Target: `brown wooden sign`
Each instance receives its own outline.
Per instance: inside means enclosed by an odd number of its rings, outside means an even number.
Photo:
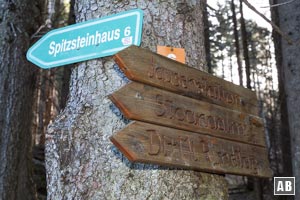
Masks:
[[[162,56],[145,49],[134,46],[125,49],[115,55],[114,58],[118,65],[129,79],[157,87],[180,94],[222,106],[228,108],[255,115],[258,115],[258,106],[255,92],[229,82],[211,75],[205,72],[189,67],[188,66]]]
[[[218,173],[226,173],[262,177],[272,177],[272,173],[269,167],[267,152],[265,148],[226,140],[191,132],[184,131],[140,122],[133,122],[110,138],[113,143],[130,161],[135,162],[151,163],[155,164],[185,168],[196,170]]]
[[[110,98],[114,103],[123,113],[127,118],[151,123],[190,131],[194,132],[203,133],[222,138],[261,146],[265,146],[264,129],[262,120],[260,118],[244,113],[224,108],[220,106],[204,102],[183,96],[146,85],[140,83],[132,82],[110,95]]]

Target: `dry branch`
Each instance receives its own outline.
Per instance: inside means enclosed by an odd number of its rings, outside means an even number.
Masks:
[[[256,9],[253,5],[248,2],[248,0],[242,0],[248,7],[261,17],[270,24],[271,24],[271,25],[275,31],[281,35],[283,39],[285,39],[288,43],[288,44],[292,45],[293,43],[292,39],[288,36],[274,23],[269,19],[266,17]]]

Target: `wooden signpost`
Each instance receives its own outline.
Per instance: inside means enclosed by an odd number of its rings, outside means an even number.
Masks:
[[[202,171],[218,173],[226,173],[262,177],[271,177],[272,173],[270,169],[265,142],[263,121],[258,116],[257,98],[254,92],[203,72],[187,66],[139,47],[132,46],[116,54],[114,58],[119,66],[128,78],[134,81],[109,96],[112,101],[128,119],[136,120],[110,138],[114,145],[119,148],[130,161],[135,162],[152,163],[162,165],[179,167]]]
[[[188,66],[152,52],[135,46],[131,46],[123,50],[116,54],[114,58],[118,65],[129,79],[143,83],[179,94],[215,104],[228,108],[255,115],[258,115],[258,105],[255,92],[236,85],[207,73]]]
[[[218,137],[263,146],[265,146],[263,127],[263,123],[260,118],[236,111],[227,109],[220,106],[196,100],[146,85],[140,83],[132,82],[110,95],[110,98],[113,102],[122,112],[127,118],[180,129],[207,134]]]
[[[133,122],[115,135],[110,138],[114,145],[118,147],[121,151],[130,161],[135,162],[151,163],[155,164],[179,167],[210,172],[221,173],[226,173],[262,177],[270,177],[272,173],[268,166],[269,165],[265,148],[231,141],[208,136],[201,134],[190,132],[139,122]]]

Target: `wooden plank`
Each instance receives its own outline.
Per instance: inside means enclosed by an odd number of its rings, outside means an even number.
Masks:
[[[252,91],[211,75],[207,73],[193,68],[162,56],[145,49],[134,46],[131,46],[121,51],[114,56],[115,61],[129,79],[139,82],[147,84],[170,91],[186,96],[194,98],[222,106],[230,109],[234,109],[243,112],[249,113],[254,115],[258,115],[258,106],[256,94]]]
[[[272,177],[272,172],[269,167],[267,152],[266,148],[245,144],[235,142],[191,132],[139,122],[133,122],[110,138],[113,143],[130,161],[135,162],[149,163],[161,165],[171,166],[209,172],[243,175],[261,177]]]
[[[150,86],[135,82],[131,82],[119,90],[110,95],[110,98],[123,113],[127,118],[156,124],[185,130],[207,134],[218,137],[263,146],[265,146],[264,129],[262,119],[251,115],[232,110],[216,105],[200,101]]]

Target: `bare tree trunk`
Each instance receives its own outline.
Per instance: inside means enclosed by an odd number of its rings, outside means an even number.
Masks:
[[[238,31],[236,15],[235,8],[234,0],[231,0],[231,7],[233,23],[234,31],[235,45],[237,61],[238,66],[239,82],[240,85],[243,86],[243,76],[242,63],[240,57],[240,51],[239,40]]]
[[[221,76],[223,80],[225,77],[225,67],[224,58],[224,54],[222,50],[221,54],[221,58],[222,72],[222,76]]]
[[[111,57],[101,59],[93,60],[81,63],[72,71],[70,91],[70,96],[64,112],[59,115],[54,123],[49,128],[46,137],[46,162],[48,186],[48,199],[227,199],[227,185],[223,176],[184,170],[169,169],[151,165],[137,164],[130,163],[109,141],[109,137],[117,131],[123,128],[128,120],[125,120],[107,96],[129,82],[120,71]],[[108,15],[112,13],[137,8],[143,9],[144,17],[142,47],[155,51],[157,45],[167,45],[185,48],[187,56],[188,65],[203,69],[205,65],[205,58],[202,15],[204,5],[199,1],[182,1],[176,3],[172,1],[114,1],[103,0],[97,3],[82,0],[75,3],[76,22]]]
[[[209,24],[209,16],[207,8],[207,0],[205,0],[204,3],[203,21],[204,29],[204,40],[206,56],[207,68],[208,73],[212,74],[213,72],[211,61],[210,43]]]
[[[241,31],[241,35],[243,51],[243,56],[245,65],[246,77],[246,87],[249,89],[251,89],[251,77],[250,64],[248,48],[248,41],[246,28],[245,21],[243,14],[243,1],[241,0],[239,0],[240,18]],[[247,179],[249,180],[248,184],[253,184],[253,187],[252,185],[255,195],[255,199],[258,200],[262,200],[262,192],[260,180],[258,178],[254,178],[250,177]]]
[[[281,97],[285,97],[285,102],[281,102],[284,104],[286,103],[287,111],[287,115],[285,119],[288,119],[289,128],[290,136],[291,155],[293,174],[296,178],[296,191],[295,199],[300,199],[300,190],[297,188],[300,188],[300,142],[300,105],[300,68],[299,70],[300,62],[300,48],[299,44],[300,26],[299,20],[300,18],[300,11],[299,13],[300,1],[294,1],[286,5],[277,7],[278,15],[278,19],[280,28],[286,32],[290,36],[294,42],[293,44],[288,44],[285,40],[281,38],[280,42],[281,50],[280,62],[278,63],[279,69],[279,83],[282,82],[281,91],[286,93],[281,93]],[[288,138],[288,132],[284,132],[284,137]],[[278,1],[278,3],[282,3],[282,1]],[[283,108],[282,112],[284,112],[284,107]],[[285,113],[283,113],[283,117]]]
[[[241,0],[239,0],[240,4],[240,12],[241,16],[240,18],[241,30],[241,34],[243,50],[243,55],[245,64],[246,78],[246,87],[249,89],[251,89],[251,70],[249,57],[248,46],[248,41],[246,27],[244,18],[243,13],[243,1]]]
[[[279,94],[279,98],[278,103],[280,106],[280,118],[281,122],[280,129],[280,134],[277,139],[280,144],[280,148],[282,152],[282,158],[280,159],[284,161],[280,164],[283,166],[278,166],[281,170],[277,171],[278,176],[292,176],[292,169],[291,150],[289,125],[286,94],[284,84],[284,71],[282,63],[283,61],[282,55],[282,51],[281,36],[276,32],[274,30],[272,34],[275,42],[274,44],[275,48],[275,56],[278,73]],[[279,25],[279,17],[277,7],[273,8],[271,13],[272,15],[272,21],[277,25]],[[270,5],[271,4],[277,4],[278,2],[277,0],[271,1]]]
[[[232,60],[232,56],[230,55],[229,59],[229,63],[230,77],[230,81],[233,82],[233,69]]]
[[[69,91],[69,87],[71,72],[71,66],[73,66],[74,65],[70,65],[70,66],[63,68],[63,73],[62,84],[60,92],[60,105],[61,109],[65,108],[68,97]],[[68,19],[68,24],[74,24],[75,22],[75,17],[74,10],[75,0],[70,0],[70,7]]]
[[[32,181],[32,143],[31,126],[33,114],[34,90],[36,79],[37,68],[30,64],[26,59],[26,52],[30,45],[30,37],[39,26],[41,13],[39,1],[20,0],[10,1],[0,0],[0,70],[0,140],[0,199],[7,200],[29,200],[36,199],[34,185]]]

